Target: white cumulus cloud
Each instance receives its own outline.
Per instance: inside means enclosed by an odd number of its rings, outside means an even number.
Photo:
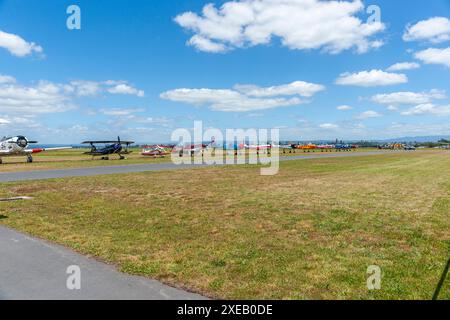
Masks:
[[[43,51],[42,47],[32,42],[28,42],[19,36],[14,34],[4,32],[0,30],[0,47],[5,49],[9,51],[12,55],[16,56],[21,57],[27,56],[33,53],[42,53]]]
[[[111,94],[134,95],[140,97],[144,97],[145,95],[144,91],[137,89],[130,85],[125,81],[108,80],[103,82],[92,81],[84,80],[76,80],[71,82],[67,85],[65,85],[65,90],[69,92],[77,95],[82,97],[87,96],[94,96],[99,94],[103,92],[107,92]]]
[[[23,114],[39,114],[61,112],[67,111],[74,108],[74,106],[62,88],[55,84],[43,81],[41,81],[35,86],[26,86],[15,84],[0,85],[0,112],[4,113]]]
[[[9,120],[2,118],[0,118],[0,125],[10,124],[9,123],[11,122]]]
[[[443,65],[449,67],[450,67],[450,47],[448,48],[441,49],[435,48],[431,48],[421,51],[415,53],[415,58],[420,60],[424,62],[426,64],[434,64]]]
[[[413,62],[404,62],[402,63],[397,63],[389,67],[386,71],[393,72],[400,71],[404,71],[418,69],[420,68],[420,64]]]
[[[362,71],[358,73],[347,73],[341,74],[339,78],[336,80],[336,84],[340,85],[351,86],[369,87],[384,86],[403,84],[408,82],[408,77],[403,74],[391,73],[380,70],[373,70],[369,71]]]
[[[6,75],[1,75],[0,73],[0,84],[13,83],[17,82],[15,81],[17,80],[13,77]]]
[[[293,49],[299,50],[322,49],[327,52],[334,54],[354,48],[361,54],[373,48],[377,48],[383,45],[383,40],[372,38],[386,28],[382,22],[365,23],[357,16],[365,9],[362,0],[346,1],[297,0],[242,0],[225,2],[219,9],[212,4],[208,4],[204,6],[201,14],[186,12],[179,15],[175,18],[176,23],[187,30],[192,31],[194,34],[187,44],[195,47],[199,50],[207,52],[223,52],[237,48],[242,48],[270,44],[274,38],[279,38],[283,46]]]
[[[375,111],[369,110],[370,111],[366,111],[358,115],[356,118],[357,119],[361,120],[373,118],[377,118],[382,116],[381,114]]]
[[[128,116],[132,115],[136,113],[140,113],[145,111],[145,109],[139,108],[104,108],[99,110],[102,114],[110,116]]]
[[[322,129],[330,130],[331,129],[338,129],[339,127],[338,125],[329,123],[325,123],[318,126]]]
[[[421,104],[409,109],[409,110],[402,112],[402,115],[409,116],[429,115],[440,116],[450,116],[450,105],[446,106],[439,106],[429,103],[427,104]]]
[[[406,30],[402,38],[406,41],[428,41],[434,43],[439,43],[444,42],[450,40],[450,20],[445,17],[434,17],[427,20],[424,20],[412,25],[407,26]]]
[[[114,85],[114,86],[106,90],[110,93],[115,94],[135,95],[139,97],[144,97],[144,95],[145,95],[143,90],[139,90],[125,83],[121,83],[121,84]]]
[[[210,89],[206,88],[196,89],[190,89],[186,88],[171,90],[163,93],[159,96],[163,99],[199,106],[207,106],[212,110],[226,112],[243,112],[269,109],[288,106],[298,105],[307,102],[302,98],[310,98],[315,94],[325,89],[325,87],[320,85],[298,81],[286,85],[267,87],[261,87],[253,85],[237,85],[232,89]]]
[[[65,86],[65,88],[68,92],[75,93],[76,95],[84,97],[85,96],[94,96],[101,92],[101,85],[98,83],[94,81],[78,80],[75,81],[71,81],[70,84]]]
[[[342,111],[348,111],[354,109],[350,106],[346,105],[340,105],[342,106],[338,106],[337,109],[337,110]]]
[[[444,91],[434,89],[428,92],[397,92],[386,94],[377,94],[372,97],[372,101],[373,101],[379,104],[393,106],[404,105],[408,105],[423,104],[428,103],[436,99],[445,99],[446,95]]]
[[[289,84],[277,86],[267,87],[263,88],[258,86],[252,85],[238,85],[234,86],[234,89],[249,96],[256,97],[266,97],[297,95],[305,97],[311,97],[317,93],[321,91],[325,90],[325,86],[316,84],[302,81],[296,81]]]

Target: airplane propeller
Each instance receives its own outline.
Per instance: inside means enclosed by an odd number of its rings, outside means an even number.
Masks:
[[[17,141],[10,143],[13,143],[17,145],[22,148],[26,148],[29,144],[36,144],[39,142],[35,141],[30,141],[25,138],[26,137],[19,136],[18,138],[17,136]]]
[[[15,144],[22,148],[26,148],[28,144],[28,142],[26,138],[22,137],[18,137],[17,142],[16,140]]]

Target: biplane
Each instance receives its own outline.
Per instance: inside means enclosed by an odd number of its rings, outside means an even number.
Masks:
[[[115,141],[86,141],[81,144],[88,144],[92,147],[90,151],[83,153],[87,155],[91,155],[93,158],[97,157],[101,157],[102,160],[109,160],[109,156],[114,154],[118,155],[120,160],[124,160],[126,155],[132,153],[132,151],[129,151],[129,146],[135,143],[132,141],[121,141],[120,137]],[[103,147],[97,147],[96,144],[103,144]]]

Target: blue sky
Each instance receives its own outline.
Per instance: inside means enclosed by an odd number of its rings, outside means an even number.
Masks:
[[[450,4],[449,0],[415,1],[398,0],[348,1],[336,2],[314,0],[252,1],[146,1],[142,0],[126,1],[0,0],[0,135],[24,134],[45,143],[77,143],[86,139],[110,139],[120,134],[123,138],[144,142],[168,141],[173,130],[179,127],[192,128],[194,120],[204,120],[204,127],[229,128],[281,128],[281,138],[288,140],[345,139],[371,139],[450,134],[450,101],[448,97],[450,74]],[[81,10],[81,30],[69,30],[66,25],[68,5],[77,4]],[[369,5],[377,5],[381,11],[381,20],[370,21],[366,10]]]

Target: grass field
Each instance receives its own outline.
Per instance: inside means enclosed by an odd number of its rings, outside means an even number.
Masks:
[[[82,154],[85,152],[90,150],[88,149],[76,149],[46,152],[34,155],[34,162],[30,164],[26,162],[26,157],[4,157],[2,166],[0,164],[0,172],[26,171],[35,170],[61,169],[68,168],[94,167],[95,166],[136,164],[143,163],[154,163],[170,161],[170,158],[147,158],[140,155],[141,150],[136,148],[131,149],[132,153],[126,156],[127,160],[119,160],[117,155],[110,156],[111,160],[107,161],[101,160],[97,156],[94,161],[91,156]]]
[[[26,157],[4,157],[3,162],[0,166],[0,172],[28,171],[35,170],[45,170],[71,168],[124,165],[134,164],[171,162],[170,155],[163,158],[158,158],[146,157],[141,155],[141,149],[135,148],[131,148],[132,153],[126,156],[127,160],[118,160],[118,155],[112,155],[109,161],[104,161],[97,157],[93,160],[91,156],[82,154],[90,149],[75,149],[50,152],[45,152],[34,155],[34,163],[26,163]],[[282,153],[280,150],[280,156],[286,157],[298,155],[313,155],[321,152],[319,150],[306,152],[297,149],[295,153]],[[376,149],[371,149],[363,148],[352,152],[359,152],[376,151]]]
[[[299,299],[431,299],[450,253],[450,153],[439,151],[424,151],[380,156],[320,159],[283,162],[277,176],[260,176],[258,166],[207,168],[166,172],[157,172],[86,178],[75,178],[36,182],[0,184],[0,196],[33,196],[33,201],[0,203],[0,223],[67,246],[115,265],[124,272],[150,277],[212,297],[226,298]],[[381,290],[369,291],[366,286],[366,270],[369,265],[380,265],[383,274]],[[440,299],[450,299],[450,286],[448,277],[440,294]]]

